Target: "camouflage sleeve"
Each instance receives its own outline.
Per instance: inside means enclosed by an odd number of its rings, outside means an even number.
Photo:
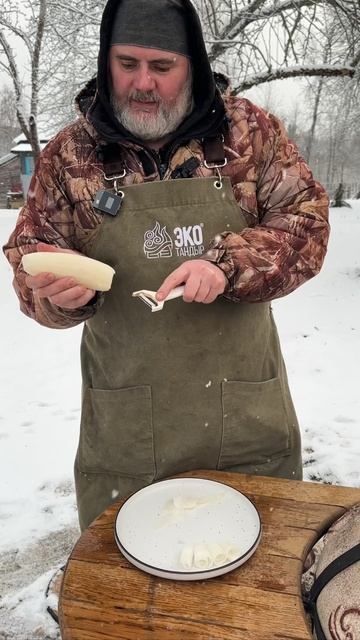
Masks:
[[[65,238],[61,233],[61,225],[57,225],[56,220],[61,216],[62,221],[67,218],[68,231],[73,224],[71,206],[65,199],[57,184],[53,169],[51,144],[42,152],[29,188],[27,202],[20,212],[15,228],[3,250],[13,269],[14,275],[13,285],[20,302],[21,311],[42,325],[51,328],[63,329],[75,326],[92,316],[102,301],[102,296],[97,295],[89,305],[73,310],[63,309],[54,305],[48,299],[40,299],[26,286],[25,281],[26,274],[23,269],[21,263],[22,256],[26,253],[35,252],[37,242],[44,242],[61,248],[72,249],[77,249],[71,242],[72,232]]]
[[[329,233],[328,212],[329,203],[327,194],[321,185],[315,181],[309,168],[296,147],[288,138],[280,121],[273,116],[259,109],[256,113],[257,119],[257,132],[253,139],[254,157],[258,159],[257,197],[258,217],[259,221],[257,225],[245,228],[241,233],[224,233],[214,241],[207,254],[207,258],[217,264],[227,276],[229,283],[225,296],[233,301],[256,302],[268,301],[287,295],[319,272],[325,257]]]

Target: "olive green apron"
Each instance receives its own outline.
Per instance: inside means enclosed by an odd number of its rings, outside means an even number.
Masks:
[[[157,290],[165,277],[183,261],[200,257],[217,233],[228,230],[239,232],[246,226],[228,179],[223,180],[222,187],[211,177],[152,182],[123,188],[124,197],[121,209],[115,217],[105,214],[90,256],[112,265],[116,271],[111,291],[106,294],[104,304],[84,326],[82,344],[83,403],[79,445],[75,466],[75,475],[80,524],[82,529],[115,499],[123,497],[155,480],[187,470],[206,468],[301,479],[300,435],[269,303],[246,304],[230,302],[220,296],[213,304],[185,303],[181,298],[166,302],[163,310],[154,313],[131,292],[141,289]]]

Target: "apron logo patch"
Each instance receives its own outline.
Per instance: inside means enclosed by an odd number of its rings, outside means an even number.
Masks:
[[[175,255],[183,257],[192,257],[204,254],[203,233],[203,224],[192,225],[174,228],[173,233],[174,241],[164,225],[163,228],[157,220],[153,229],[147,231],[144,235],[144,252],[147,258],[155,258],[172,257],[175,249]]]
[[[160,223],[156,222],[155,227],[144,234],[144,251],[147,258],[151,258],[172,257],[173,242],[165,227],[161,228]]]

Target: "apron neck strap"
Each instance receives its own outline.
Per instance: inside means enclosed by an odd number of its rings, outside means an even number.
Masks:
[[[124,177],[126,173],[123,160],[119,156],[119,145],[116,143],[111,143],[100,147],[98,154],[99,160],[103,163],[105,179],[111,181]],[[224,138],[221,133],[220,135],[203,138],[202,142],[204,153],[204,165],[210,169],[216,169],[224,167],[227,163],[224,148]],[[196,169],[197,165],[187,167],[187,178]]]
[[[225,156],[224,145],[224,138],[221,134],[216,136],[204,138],[202,139],[202,143],[204,155],[204,165],[208,168],[217,170],[216,174],[220,175],[218,169],[223,167],[227,164],[227,160]],[[171,179],[182,178],[187,178],[192,176],[199,165],[199,161],[196,157],[192,156],[181,165],[178,165],[171,174]]]
[[[115,181],[113,180],[125,177],[126,173],[123,160],[119,157],[120,153],[120,149],[118,143],[111,143],[100,147],[98,151],[98,158],[103,163],[104,173],[106,180]]]
[[[212,169],[224,167],[227,163],[227,160],[225,156],[224,145],[224,138],[222,134],[216,136],[204,138],[202,141],[204,153],[204,163],[207,168]]]

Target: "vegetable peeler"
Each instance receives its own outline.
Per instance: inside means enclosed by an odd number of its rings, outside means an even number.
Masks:
[[[132,295],[134,297],[139,297],[144,303],[150,307],[152,312],[154,312],[162,310],[165,302],[172,299],[183,296],[185,286],[180,286],[173,289],[163,301],[158,301],[156,298],[156,291],[145,290],[145,289],[133,292]]]

